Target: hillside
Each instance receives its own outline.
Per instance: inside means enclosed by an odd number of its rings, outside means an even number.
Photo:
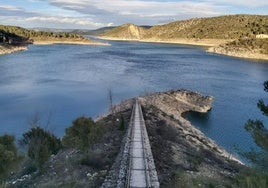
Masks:
[[[109,36],[115,38],[119,38],[123,40],[132,40],[143,39],[148,29],[146,27],[138,26],[137,26],[133,24],[127,24],[120,26],[108,31],[103,35],[105,36]]]
[[[135,32],[130,32],[130,27],[135,28],[142,31],[139,37],[142,39],[150,39],[152,38],[160,40],[173,39],[187,38],[206,39],[237,39],[243,37],[252,37],[258,34],[268,34],[268,16],[246,15],[232,15],[230,16],[224,16],[208,18],[196,18],[188,20],[182,21],[178,21],[167,24],[155,26],[148,29],[139,27],[132,24],[127,24],[116,28],[107,32],[102,36],[109,37],[117,37],[126,36],[126,34],[130,38],[137,38]]]
[[[182,21],[173,22],[168,24],[154,27],[149,30],[143,38],[159,37],[161,39],[191,38],[206,39],[235,39],[243,37],[252,37],[258,34],[263,34],[268,33],[268,16],[243,15],[236,15],[234,16],[224,16],[209,18],[199,18]]]
[[[92,41],[83,37],[83,36],[76,34],[64,32],[49,32],[32,30],[28,30],[20,27],[12,26],[8,26],[0,25],[0,54],[10,53],[16,51],[21,50],[25,50],[26,46],[33,43],[38,44],[51,44],[56,43],[87,44],[92,44],[96,45],[101,43]]]
[[[8,34],[11,36],[11,35],[15,35],[19,37],[25,39],[22,41],[26,41],[33,42],[40,39],[54,39],[52,40],[61,39],[69,40],[74,39],[82,39],[84,38],[80,35],[72,34],[65,32],[57,32],[57,33],[41,31],[29,30],[20,27],[12,26],[8,26],[0,25],[0,32]]]
[[[129,24],[124,25],[111,30],[100,36],[102,38],[116,40],[138,40],[148,42],[182,43],[187,44],[209,46],[218,46],[224,44],[229,43],[235,40],[242,39],[252,39],[256,38],[256,35],[264,34],[268,34],[268,16],[252,15],[230,15],[228,16],[223,16],[208,18],[196,18],[182,21],[178,21],[162,25],[154,26],[150,28],[145,28]],[[263,52],[267,50],[266,45],[259,45],[259,51]],[[240,48],[244,48],[245,46],[241,44]],[[254,43],[248,43],[249,46]],[[257,54],[254,58],[258,58]],[[237,43],[238,46],[241,43]],[[254,53],[256,51],[251,51]]]

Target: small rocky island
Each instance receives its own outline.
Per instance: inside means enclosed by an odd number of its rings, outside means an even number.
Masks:
[[[243,164],[205,135],[182,116],[184,112],[192,111],[205,113],[212,108],[213,96],[203,96],[199,93],[185,90],[171,90],[173,91],[155,93],[137,97],[141,104],[146,126],[157,171],[160,187],[176,187],[180,186],[185,187],[224,187],[232,185],[236,175],[244,166]],[[103,134],[85,151],[73,148],[63,148],[60,152],[49,159],[39,171],[25,173],[25,169],[21,170],[14,174],[10,183],[11,187],[29,186],[32,187],[47,187],[52,185],[58,187],[101,187],[115,187],[120,169],[120,161],[122,157],[126,134],[131,114],[133,103],[137,98],[127,100],[113,107],[108,114],[99,117],[94,121],[103,125]]]

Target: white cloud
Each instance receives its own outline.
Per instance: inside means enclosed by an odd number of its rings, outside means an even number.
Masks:
[[[118,25],[131,22],[137,24],[144,24],[151,25],[160,23],[163,23],[163,20],[176,20],[189,18],[194,17],[206,17],[211,16],[220,15],[225,7],[216,5],[210,2],[193,2],[189,0],[176,2],[174,1],[171,2],[167,1],[153,1],[131,0],[75,0],[77,1],[69,0],[41,0],[49,3],[49,4],[59,8],[67,10],[71,10],[83,15],[91,17],[94,21],[103,23],[107,23],[112,22]]]
[[[86,26],[94,26],[96,27],[105,26],[101,23],[99,23],[91,21],[89,18],[77,18],[59,17],[29,17],[31,18],[26,18],[25,21],[30,22],[50,22],[61,23],[77,25]]]
[[[220,7],[213,4],[209,2],[193,2],[189,1],[171,2],[146,1],[136,0],[131,1],[123,0],[101,0],[103,1],[95,0],[79,0],[75,1],[69,0],[48,0],[48,2],[55,6],[58,6],[63,8],[77,11],[86,14],[91,14],[96,12],[111,13],[119,15],[135,15],[143,17],[153,17],[154,15],[161,16],[175,16],[182,13],[195,13],[199,14],[200,13],[208,15],[211,14],[216,14],[215,9],[219,10]]]
[[[23,9],[13,6],[9,5],[8,5],[0,5],[0,9],[3,9],[11,11],[19,11]]]
[[[245,7],[257,7],[268,6],[268,1],[266,0],[216,0],[218,1],[212,0],[204,0],[204,1],[213,3],[217,4],[224,3],[230,5],[228,6],[235,5],[239,5]],[[267,12],[268,14],[268,9]]]
[[[184,0],[165,0],[167,1],[161,0],[27,0],[27,3],[23,4],[19,4],[23,7],[18,7],[11,5],[6,1],[4,6],[0,1],[0,23],[5,23],[10,20],[10,23],[17,23],[22,26],[26,25],[26,27],[39,25],[48,27],[81,28],[93,29],[99,27],[113,25],[118,25],[131,22],[135,24],[152,25],[165,22],[184,19],[195,17],[205,17],[214,16],[231,13],[254,13],[258,12],[258,6],[262,14],[265,13],[265,7],[268,7],[268,0]]]
[[[90,18],[84,18],[54,17],[36,17],[38,16],[31,17],[25,18],[27,17],[11,16],[0,16],[1,24],[10,25],[15,25],[24,27],[28,28],[43,27],[60,28],[65,29],[74,29],[78,28],[85,29],[98,28],[108,26],[114,24],[112,23],[100,23],[92,21]],[[24,24],[22,26],[21,22],[22,23]],[[12,23],[14,24],[9,24]]]

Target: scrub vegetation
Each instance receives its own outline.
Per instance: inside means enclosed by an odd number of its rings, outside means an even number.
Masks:
[[[237,187],[251,188],[252,187],[264,188],[268,187],[268,130],[265,126],[262,121],[257,119],[255,120],[249,119],[245,125],[245,129],[250,133],[254,141],[259,148],[259,151],[252,149],[249,151],[245,151],[240,153],[251,162],[253,168],[247,168],[242,171],[236,177],[236,181]],[[268,106],[261,98],[257,104],[257,106],[266,118],[268,117]],[[264,81],[264,90],[268,93],[268,81]]]
[[[259,34],[268,34],[268,16],[250,15],[232,15],[228,16],[223,16],[208,18],[195,18],[187,20],[181,21],[177,21],[166,24],[154,26],[150,28],[142,27],[137,27],[140,32],[139,39],[148,39],[153,38],[162,40],[171,39],[189,38],[202,39],[237,39],[246,37],[250,38],[254,37]],[[127,24],[122,26],[112,29],[103,34],[105,35],[103,36],[112,37],[124,36],[124,33],[129,33],[129,27],[132,24]]]
[[[0,44],[1,42],[4,43],[15,44],[23,42],[28,42],[30,43],[35,41],[36,40],[41,40],[41,39],[46,40],[50,40],[69,39],[84,39],[81,35],[73,34],[74,33],[60,32],[56,32],[58,33],[40,31],[30,30],[25,29],[20,27],[12,26],[8,26],[0,25]]]
[[[48,127],[48,125],[44,125],[37,115],[30,119],[29,124],[32,128],[25,132],[19,141],[19,145],[25,148],[26,153],[18,156],[18,150],[15,143],[15,137],[10,135],[4,135],[0,137],[0,187],[34,187],[32,186],[42,187],[99,187],[102,183],[115,159],[120,148],[122,138],[125,132],[125,125],[129,120],[131,113],[131,109],[108,116],[96,122],[89,117],[79,117],[73,121],[70,127],[66,129],[65,134],[62,139],[59,138],[43,127]]]

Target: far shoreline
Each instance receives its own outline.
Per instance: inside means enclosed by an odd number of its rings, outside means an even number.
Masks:
[[[0,55],[10,54],[13,53],[21,51],[25,51],[28,50],[28,46],[26,45],[13,46],[11,45],[7,46],[3,45],[0,45]]]
[[[82,41],[76,40],[78,41],[74,40],[75,41],[69,40],[71,41],[67,40],[37,40],[32,43],[34,45],[45,45],[62,44],[79,45],[88,45],[103,46],[107,46],[111,45],[108,43],[104,43],[88,40],[80,40]]]
[[[124,39],[109,37],[97,37],[100,39],[114,41],[132,41],[141,42],[156,43],[173,44],[184,44],[196,46],[212,47],[220,45],[225,43],[228,42],[233,41],[231,40],[227,40],[223,39],[217,40],[219,39],[189,39],[185,38],[173,40],[166,40],[148,39]]]
[[[84,40],[78,41],[80,40],[75,41],[69,40],[37,40],[33,42],[26,42],[25,44],[17,45],[1,45],[0,43],[0,55],[10,54],[13,53],[17,52],[24,51],[28,50],[28,45],[46,45],[61,44],[78,45],[84,45],[101,46],[110,46],[110,44],[108,43],[104,43],[88,40]]]
[[[211,53],[223,55],[240,58],[247,59],[263,60],[268,62],[268,55],[264,54],[257,53],[249,51],[240,52],[224,50],[225,49],[220,49],[219,45],[225,44],[234,40],[235,39],[228,39],[230,40],[224,39],[186,39],[166,40],[146,39],[123,39],[112,37],[99,37],[97,38],[106,40],[115,41],[132,41],[149,43],[153,43],[174,44],[180,44],[196,46],[200,46],[206,48],[206,52]]]

